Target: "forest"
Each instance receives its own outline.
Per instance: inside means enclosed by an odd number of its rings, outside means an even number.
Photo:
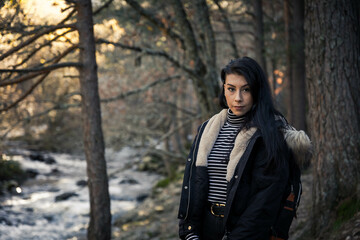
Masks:
[[[297,215],[290,230],[290,240],[327,239],[360,239],[360,2],[356,0],[167,0],[0,0],[0,239],[179,239],[177,214],[184,169],[189,151],[199,125],[220,110],[218,97],[221,89],[220,70],[232,59],[248,56],[255,59],[265,71],[277,108],[292,126],[307,133],[313,145],[310,165],[302,166],[303,193]]]

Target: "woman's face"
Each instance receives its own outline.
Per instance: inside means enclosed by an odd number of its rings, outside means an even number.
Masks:
[[[252,108],[253,104],[253,99],[250,91],[250,87],[246,80],[243,76],[235,74],[228,74],[226,77],[224,87],[224,91],[227,104],[233,113],[238,116],[242,116],[246,114]]]

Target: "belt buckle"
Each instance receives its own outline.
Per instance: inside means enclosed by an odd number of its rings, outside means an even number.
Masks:
[[[215,203],[214,202],[211,206],[210,210],[212,215],[214,215],[214,216],[223,218],[225,216],[223,215],[219,215],[214,213],[213,208],[213,206],[221,207],[225,207],[225,204]]]

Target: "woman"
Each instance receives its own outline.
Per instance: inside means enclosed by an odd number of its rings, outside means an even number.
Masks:
[[[221,72],[223,87],[219,102],[224,109],[200,126],[190,152],[185,171],[179,211],[179,234],[181,239],[200,239],[204,240],[233,239],[269,239],[281,205],[284,200],[284,194],[289,176],[289,166],[296,152],[300,149],[308,151],[311,145],[309,139],[303,131],[298,132],[288,125],[286,121],[274,107],[269,86],[264,73],[260,66],[252,59],[248,57],[232,60]]]

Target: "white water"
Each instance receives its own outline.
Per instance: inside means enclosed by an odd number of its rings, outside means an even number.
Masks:
[[[80,180],[86,180],[86,164],[85,160],[66,154],[49,154],[56,160],[55,164],[49,165],[42,162],[32,161],[26,156],[30,152],[23,151],[23,155],[13,156],[12,159],[19,161],[24,169],[36,169],[39,173],[35,179],[30,179],[21,186],[21,194],[0,198],[0,239],[5,240],[26,239],[30,240],[41,239],[51,240],[64,239],[85,239],[87,226],[89,219],[89,203],[88,188],[77,186],[76,182]],[[132,163],[136,160],[135,153],[131,148],[125,148],[121,151],[117,152],[107,149],[106,154],[111,202],[112,219],[114,220],[122,214],[136,207],[138,203],[135,198],[148,194],[154,184],[159,178],[159,176],[137,171],[133,168],[123,170],[125,164]],[[79,196],[74,196],[64,201],[55,202],[55,197],[66,192],[75,192]],[[139,184],[120,184],[119,182],[125,179],[135,179]]]

